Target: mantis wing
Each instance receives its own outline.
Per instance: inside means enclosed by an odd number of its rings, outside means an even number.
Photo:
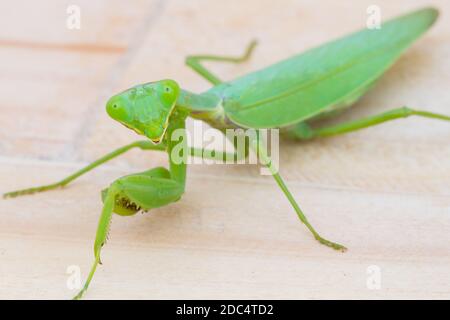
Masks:
[[[408,46],[432,25],[437,18],[438,10],[431,8],[426,8],[391,20],[383,24],[380,29],[366,29],[318,47],[263,69],[212,88],[208,91],[224,97],[223,105],[227,116],[234,122],[243,127],[262,128],[284,127],[313,117],[322,113],[350,105],[366,92],[370,85],[388,69]]]

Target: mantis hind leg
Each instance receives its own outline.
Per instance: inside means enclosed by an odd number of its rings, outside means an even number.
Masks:
[[[78,171],[67,177],[55,183],[19,190],[6,193],[3,196],[4,198],[13,197],[41,192],[58,188],[66,185],[77,178],[112,159],[134,148],[139,148],[143,150],[155,150],[164,151],[165,147],[162,145],[155,145],[148,141],[137,141],[122,147],[102,157]]]
[[[395,109],[373,116],[332,126],[320,128],[314,128],[306,123],[300,123],[288,129],[284,129],[284,134],[288,137],[302,140],[306,140],[318,137],[325,137],[348,133],[351,132],[378,125],[385,122],[397,119],[406,118],[410,116],[416,116],[447,121],[450,121],[450,116],[412,109],[407,107],[404,107]]]
[[[118,179],[114,182],[106,189],[102,191],[102,195],[104,206],[98,224],[94,246],[94,261],[87,279],[83,287],[73,299],[80,299],[86,291],[92,279],[98,265],[101,264],[100,253],[102,248],[106,242],[113,213],[124,216],[128,216],[133,215],[142,210],[148,210],[164,206],[175,201],[179,200],[184,192],[184,183],[171,178],[171,173],[165,168],[159,167],[151,170],[136,174],[129,175]]]
[[[254,40],[249,43],[246,49],[244,55],[237,57],[220,56],[210,55],[200,55],[188,56],[185,61],[186,64],[192,68],[192,69],[214,85],[222,83],[222,81],[210,71],[204,67],[201,63],[201,61],[212,61],[223,62],[240,63],[246,61],[251,55],[258,41]]]

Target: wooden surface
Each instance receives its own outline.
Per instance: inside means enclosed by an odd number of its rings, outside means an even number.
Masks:
[[[134,217],[114,217],[110,240],[103,250],[103,265],[98,269],[86,299],[115,298],[353,298],[450,298],[450,127],[448,123],[410,118],[344,136],[306,143],[281,142],[280,171],[313,224],[325,236],[348,246],[349,252],[342,254],[319,245],[299,222],[294,212],[271,178],[259,175],[255,166],[193,165],[189,169],[186,195],[176,204]],[[76,1],[81,9],[81,30],[68,30],[65,25],[67,6],[74,1],[0,2],[0,88],[0,162],[1,192],[56,181],[110,150],[137,139],[135,134],[109,119],[103,108],[109,96],[134,84],[166,78],[176,79],[187,90],[200,91],[209,85],[184,65],[184,56],[197,53],[238,54],[251,39],[256,37],[261,41],[251,61],[241,66],[210,65],[227,80],[365,26],[367,6],[373,1],[219,1],[146,0],[122,1]],[[0,200],[0,298],[68,299],[76,292],[67,287],[67,266],[78,265],[85,279],[93,258],[92,249],[96,226],[101,209],[100,190],[120,176],[167,163],[164,154],[133,151],[83,177],[66,189],[9,200]],[[337,120],[352,119],[404,105],[450,114],[450,1],[432,1],[443,12],[437,25],[414,45],[367,96]],[[384,19],[430,3],[426,1],[379,1]],[[377,290],[367,286],[372,265],[380,270],[381,287]]]

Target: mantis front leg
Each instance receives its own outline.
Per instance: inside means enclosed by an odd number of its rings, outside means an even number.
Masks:
[[[87,279],[84,286],[74,299],[80,299],[86,291],[92,279],[98,265],[101,264],[100,256],[101,250],[106,242],[109,229],[113,213],[125,216],[132,215],[141,210],[148,210],[164,206],[180,199],[185,189],[187,158],[188,155],[186,151],[188,150],[185,134],[179,136],[178,140],[174,140],[174,131],[180,129],[185,133],[185,122],[186,116],[173,116],[167,132],[165,140],[166,150],[169,156],[169,170],[162,168],[157,168],[141,173],[129,175],[118,179],[111,184],[103,193],[103,198],[104,206],[99,221],[94,246],[94,261]]]
[[[88,288],[94,274],[99,263],[101,264],[100,255],[101,250],[106,242],[113,213],[125,216],[134,214],[141,210],[149,210],[153,208],[157,208],[179,200],[184,192],[185,184],[185,177],[174,175],[174,171],[168,171],[167,169],[159,167],[139,174],[134,174],[120,178],[111,184],[109,188],[104,191],[104,206],[99,221],[94,246],[94,261],[91,270],[83,288],[73,299],[80,299]]]

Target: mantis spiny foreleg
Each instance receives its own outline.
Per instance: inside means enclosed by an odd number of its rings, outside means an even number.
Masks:
[[[186,159],[188,155],[184,153],[188,148],[185,133],[185,114],[175,114],[169,126],[165,140],[166,149],[169,156],[170,171],[164,168],[157,168],[141,173],[129,175],[118,179],[112,183],[108,189],[104,190],[102,194],[104,203],[102,213],[99,220],[94,246],[94,260],[91,270],[84,286],[73,299],[80,299],[86,291],[90,283],[98,265],[101,264],[100,255],[101,249],[106,242],[112,217],[114,212],[120,215],[132,215],[141,210],[148,210],[164,206],[175,201],[179,200],[184,192],[186,177]],[[173,139],[174,135],[174,130],[182,129],[182,133],[177,139]],[[178,153],[173,150],[176,148],[180,151]],[[182,157],[180,161],[174,157]]]

